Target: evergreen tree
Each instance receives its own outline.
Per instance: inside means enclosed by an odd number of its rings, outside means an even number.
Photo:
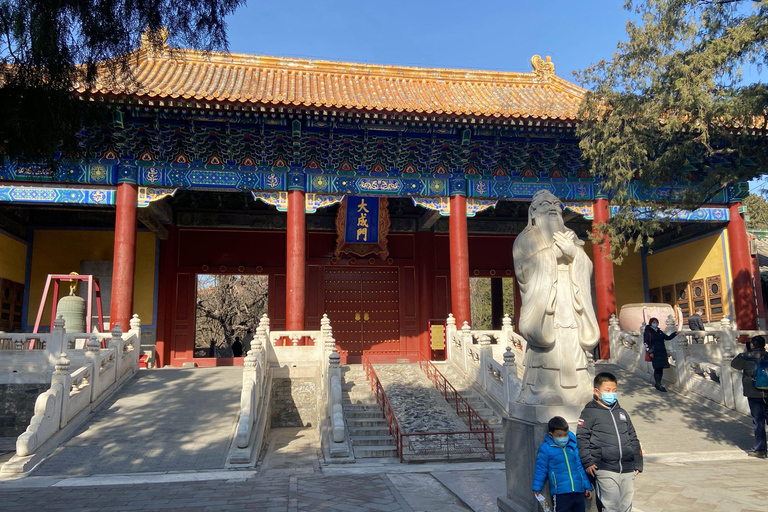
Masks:
[[[52,163],[56,152],[66,155],[77,150],[76,134],[82,125],[109,120],[109,111],[103,103],[86,101],[95,97],[92,87],[97,80],[110,80],[130,87],[137,85],[127,70],[130,59],[134,59],[144,33],[145,47],[157,49],[163,45],[167,35],[169,45],[199,48],[203,50],[227,49],[225,17],[246,1],[240,0],[0,0],[0,133],[0,159],[4,156],[29,161],[45,159]],[[75,89],[84,91],[78,98],[72,94]]]
[[[768,63],[768,0],[648,0],[640,3],[627,0],[624,9],[635,12],[636,20],[627,23],[628,42],[620,42],[610,62],[601,61],[579,74],[582,85],[591,90],[584,99],[579,116],[583,121],[577,131],[581,139],[580,146],[592,172],[600,181],[614,204],[624,207],[605,228],[613,243],[614,257],[620,257],[634,241],[637,248],[650,243],[665,223],[651,212],[672,207],[696,208],[733,183],[763,175],[768,167],[768,142],[766,135],[768,116],[768,90],[763,82],[746,83],[742,74],[745,66],[760,67]],[[644,181],[655,197],[640,199],[631,193],[631,180]]]
[[[746,205],[747,209],[748,220],[746,224],[748,229],[761,230],[768,230],[768,202],[761,196],[755,194],[751,194],[745,199],[744,204]]]

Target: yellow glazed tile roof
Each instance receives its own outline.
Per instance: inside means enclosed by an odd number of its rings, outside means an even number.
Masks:
[[[380,112],[554,119],[574,120],[585,90],[554,75],[554,64],[535,55],[531,61],[534,69],[531,73],[482,71],[392,66],[222,53],[205,54],[192,50],[167,50],[157,53],[142,48],[131,59],[131,67],[140,86],[129,96],[172,100],[232,103],[291,107],[337,108]],[[105,80],[97,85],[93,92],[105,94],[120,93]]]

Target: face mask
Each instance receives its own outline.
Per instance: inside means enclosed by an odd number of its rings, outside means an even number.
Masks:
[[[601,393],[601,399],[606,405],[611,406],[617,401],[618,397],[617,393]]]
[[[567,445],[569,441],[569,437],[556,437],[558,438],[553,438],[554,443],[559,447],[564,449]]]
[[[658,323],[653,323],[652,322],[651,327],[655,329],[656,328],[658,328]]]

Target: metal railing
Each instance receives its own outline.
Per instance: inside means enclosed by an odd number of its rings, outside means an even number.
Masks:
[[[446,401],[455,405],[456,413],[469,424],[469,431],[452,431],[404,433],[397,420],[388,398],[368,356],[363,354],[363,366],[372,391],[376,397],[388,426],[390,434],[394,438],[397,454],[401,462],[408,460],[428,460],[440,455],[450,460],[458,455],[464,456],[488,452],[495,461],[494,432],[487,424],[456,391],[429,361],[420,361],[420,367],[433,369],[427,373],[435,382],[444,382],[442,387]]]
[[[474,435],[476,440],[482,442],[486,450],[490,453],[493,460],[495,460],[495,446],[493,430],[489,426],[450,383],[434,365],[431,361],[425,361],[419,361],[419,367],[426,372],[428,378],[433,381],[436,388],[443,393],[445,400],[450,404],[454,406],[456,414],[466,422],[469,428],[468,434]],[[456,432],[450,434],[465,434],[465,432]]]
[[[393,411],[388,399],[375,371],[368,355],[364,354],[362,360],[367,379],[370,383],[372,392],[375,394],[377,402],[381,406],[383,414],[388,426],[390,434],[394,438],[397,454],[401,462],[404,462],[402,432]]]

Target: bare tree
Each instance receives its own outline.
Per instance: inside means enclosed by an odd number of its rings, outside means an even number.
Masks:
[[[232,356],[232,344],[237,336],[243,340],[247,334],[255,332],[261,315],[267,312],[268,302],[268,277],[261,275],[199,275],[197,281],[195,347],[195,357]]]

